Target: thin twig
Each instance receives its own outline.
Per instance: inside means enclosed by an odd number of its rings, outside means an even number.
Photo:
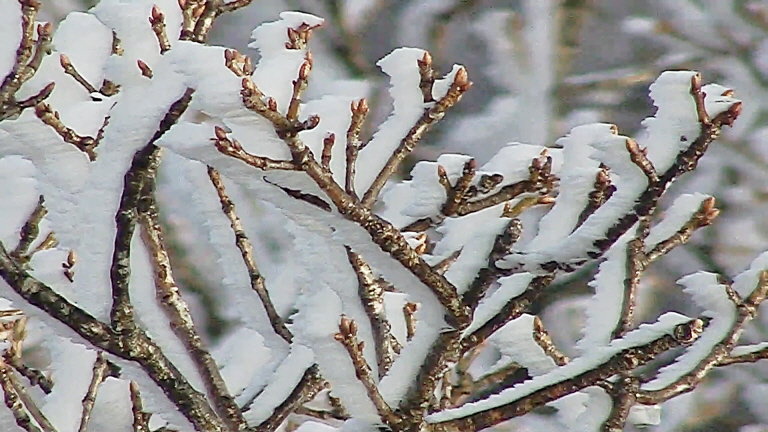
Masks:
[[[152,29],[156,36],[160,50],[160,54],[163,54],[172,48],[168,37],[166,31],[165,16],[157,5],[153,5],[149,19]]]
[[[49,394],[52,390],[54,385],[53,381],[42,372],[40,370],[32,368],[24,364],[19,356],[10,356],[6,354],[3,358],[3,361],[15,369],[18,373],[26,378],[33,385],[37,385],[44,393]]]
[[[645,244],[645,240],[649,233],[649,218],[641,218],[638,224],[637,233],[636,237],[627,243],[625,253],[625,274],[623,290],[623,295],[619,317],[611,334],[611,338],[615,339],[623,337],[632,327],[637,300],[637,294],[639,287],[641,276],[647,265],[646,256],[644,252]]]
[[[82,76],[77,70],[72,63],[68,56],[64,54],[60,54],[60,64],[65,73],[69,75],[85,89],[89,93],[94,93],[98,90]]]
[[[612,399],[612,406],[611,411],[608,417],[603,423],[602,432],[619,432],[623,431],[631,408],[635,405],[637,397],[636,396],[639,389],[639,378],[624,375],[620,381],[613,385],[610,392]]]
[[[215,409],[233,430],[242,430],[246,424],[241,411],[230,394],[213,357],[206,348],[196,328],[187,304],[182,297],[174,278],[160,223],[155,199],[154,182],[146,182],[141,194],[144,203],[140,211],[138,220],[142,228],[142,237],[148,250],[155,277],[156,296],[171,324],[171,329],[183,344],[197,369]]]
[[[293,162],[289,161],[276,160],[265,157],[259,157],[245,151],[237,140],[229,139],[226,132],[223,128],[216,126],[214,130],[216,136],[213,141],[218,151],[226,155],[239,159],[253,167],[265,170],[298,170],[299,168]]]
[[[145,413],[143,410],[143,406],[138,385],[132,380],[129,385],[131,404],[132,402],[133,428],[133,432],[149,432],[149,422],[150,414]]]
[[[384,308],[383,287],[375,276],[371,267],[357,254],[347,247],[347,257],[358,278],[358,290],[363,306],[370,321],[372,329],[379,374],[379,379],[386,373],[393,362],[395,355],[400,349],[399,344],[392,334],[391,327]]]
[[[30,214],[20,231],[20,237],[19,242],[11,253],[14,258],[18,259],[28,254],[31,245],[37,238],[39,234],[39,227],[40,223],[47,213],[47,210],[44,205],[44,199],[41,194],[38,198],[38,202],[34,209]]]
[[[535,316],[533,323],[533,331],[532,336],[535,343],[541,348],[545,355],[546,355],[552,359],[557,366],[564,366],[569,362],[569,358],[556,347],[549,334],[545,328],[541,319],[539,316]]]
[[[253,247],[236,212],[235,205],[227,193],[221,175],[213,167],[208,167],[208,176],[218,195],[223,212],[228,218],[235,237],[235,243],[241,255],[248,272],[252,290],[256,292],[260,299],[274,331],[284,340],[289,343],[292,341],[293,336],[276,310],[266,287],[265,281],[258,268],[253,253]]]
[[[738,341],[745,325],[755,317],[757,309],[764,300],[768,294],[768,270],[764,270],[760,274],[757,285],[749,296],[742,300],[727,284],[722,285],[726,292],[731,291],[730,296],[736,309],[736,317],[730,329],[724,336],[696,366],[673,382],[661,389],[650,391],[639,391],[637,402],[648,405],[658,404],[684,393],[692,391],[708,373],[713,368],[727,361],[729,354]]]
[[[344,346],[348,353],[358,379],[364,387],[369,398],[375,407],[382,421],[393,430],[398,430],[397,426],[401,423],[402,419],[397,415],[387,403],[379,392],[377,387],[376,380],[372,375],[371,369],[363,355],[363,342],[358,341],[357,336],[357,326],[355,321],[342,316],[339,326],[339,333],[335,334],[334,338]]]
[[[6,404],[8,404],[8,393],[13,394],[21,405],[29,414],[34,421],[40,428],[41,432],[56,432],[55,428],[42,412],[35,402],[29,395],[24,387],[16,377],[12,369],[8,365],[0,364],[0,384],[6,393]],[[17,424],[19,419],[17,416]]]
[[[136,361],[147,373],[169,399],[175,401],[179,410],[197,429],[213,432],[225,432],[225,427],[217,417],[206,401],[205,396],[196,391],[181,373],[164,354],[160,347],[151,340],[145,332],[135,326],[125,326],[120,333],[70,302],[48,286],[36,279],[11,258],[0,241],[0,275],[12,289],[32,305],[38,307],[49,316],[67,326],[96,347],[128,360]]]
[[[92,411],[95,403],[98,390],[101,384],[105,379],[108,366],[102,351],[99,351],[93,366],[91,380],[86,393],[82,400],[82,411],[80,423],[78,430],[80,432],[86,432]]]
[[[654,359],[659,354],[677,346],[688,345],[696,340],[703,330],[703,321],[699,319],[694,319],[677,326],[672,334],[666,334],[644,345],[624,349],[592,368],[572,377],[564,377],[560,380],[509,403],[483,411],[475,412],[459,418],[455,418],[444,422],[447,426],[454,425],[463,427],[463,430],[481,430],[507,420],[527,413],[535,408],[601,382],[617,374],[633,370]]]
[[[445,113],[459,101],[462,96],[471,86],[466,69],[460,68],[456,73],[448,91],[441,99],[425,110],[423,114],[409,131],[389,158],[372,183],[362,198],[362,204],[367,208],[371,208],[378,198],[380,192],[390,177],[394,174],[401,163],[414,149],[424,134],[438,121],[444,117]]]
[[[42,430],[36,426],[27,413],[19,395],[10,378],[12,370],[4,364],[0,366],[0,386],[3,390],[5,404],[12,414],[18,426],[22,429],[28,432],[39,432]]]
[[[42,122],[49,126],[66,142],[73,145],[88,156],[91,161],[96,160],[96,154],[94,150],[98,143],[94,137],[80,135],[73,129],[66,126],[61,120],[58,112],[53,110],[51,106],[43,102],[35,105],[35,113]]]
[[[666,254],[674,248],[688,242],[694,232],[699,228],[710,225],[718,216],[720,211],[715,206],[715,199],[711,197],[702,201],[699,209],[677,232],[668,238],[654,245],[648,245],[652,247],[645,255],[646,264],[654,261],[660,257]]]

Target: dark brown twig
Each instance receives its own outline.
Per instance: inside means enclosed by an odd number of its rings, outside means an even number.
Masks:
[[[154,198],[154,182],[146,182],[141,194],[143,203],[139,211],[138,221],[142,228],[142,238],[148,250],[151,264],[154,272],[156,296],[171,325],[171,329],[185,347],[201,378],[215,410],[232,430],[242,430],[247,426],[241,411],[230,394],[213,357],[206,348],[195,325],[187,304],[183,298],[175,281],[158,216],[157,204]]]
[[[64,125],[57,111],[53,110],[49,104],[42,102],[35,106],[35,113],[42,122],[49,126],[66,142],[73,145],[88,156],[91,161],[96,160],[96,154],[94,150],[98,143],[94,137],[80,135],[72,129]]]
[[[463,95],[471,86],[466,69],[460,68],[456,73],[447,93],[433,105],[425,110],[423,114],[401,141],[400,144],[387,161],[363,196],[362,203],[366,208],[371,208],[376,201],[381,190],[389,179],[395,172],[404,159],[411,153],[422,137],[435,123],[444,117],[445,113],[459,101]]]
[[[41,430],[35,424],[29,416],[11,379],[12,370],[7,366],[3,364],[0,367],[0,387],[2,387],[5,405],[11,412],[18,426],[22,429],[28,432],[40,432]]]
[[[20,231],[20,237],[19,242],[11,253],[12,256],[16,259],[20,259],[28,254],[30,246],[37,238],[39,234],[39,227],[40,223],[47,213],[47,210],[44,205],[44,199],[42,195],[38,196],[38,202],[34,209],[23,225]]]
[[[103,354],[103,352],[99,351],[93,366],[92,375],[87,391],[82,401],[82,405],[83,407],[78,432],[86,432],[92,411],[95,403],[98,390],[101,384],[106,377],[108,366]]]
[[[569,378],[564,378],[558,382],[539,389],[510,403],[444,422],[447,425],[461,426],[466,430],[479,430],[492,426],[501,422],[527,413],[537,407],[590,386],[595,385],[617,374],[634,370],[652,360],[660,353],[681,345],[687,345],[695,341],[703,330],[703,320],[693,319],[676,327],[673,333],[664,335],[644,345],[625,349],[617,353],[602,363],[589,370]]]
[[[347,247],[347,257],[357,276],[359,286],[358,290],[365,310],[371,324],[379,374],[379,379],[386,373],[393,362],[396,353],[400,351],[400,345],[392,334],[390,324],[384,309],[384,289],[375,276],[371,267],[357,254]]]
[[[240,219],[236,212],[235,205],[227,193],[221,175],[213,168],[208,166],[208,175],[221,203],[222,210],[229,220],[235,237],[235,243],[241,255],[248,272],[252,290],[256,292],[260,299],[274,331],[284,340],[289,343],[292,341],[293,336],[276,310],[266,287],[265,281],[259,270],[253,255],[253,247],[243,227]]]
[[[215,126],[215,137],[213,141],[217,149],[224,154],[239,159],[252,166],[264,170],[297,170],[300,168],[290,161],[286,161],[276,160],[264,157],[255,156],[245,151],[237,140],[229,139],[226,132],[222,127]]]
[[[379,392],[370,367],[364,357],[362,352],[364,343],[357,340],[357,326],[354,321],[342,316],[339,326],[339,333],[335,334],[334,338],[344,346],[348,353],[358,379],[364,387],[369,398],[375,407],[383,423],[394,430],[398,430],[398,425],[403,421],[390,407]]]
[[[72,63],[68,56],[64,54],[60,54],[60,64],[65,73],[69,75],[85,89],[89,93],[94,93],[98,90],[82,76],[77,70]]]
[[[165,16],[157,5],[153,5],[149,19],[152,29],[156,36],[160,50],[160,54],[163,54],[172,48],[168,37],[166,31]]]
[[[150,414],[145,413],[143,410],[143,406],[138,385],[132,380],[129,385],[130,397],[132,404],[133,424],[132,422],[133,432],[149,432],[149,422]]]

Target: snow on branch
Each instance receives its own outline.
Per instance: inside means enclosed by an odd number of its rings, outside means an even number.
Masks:
[[[756,317],[768,289],[768,255],[763,254],[732,281],[716,273],[698,272],[678,280],[701,313],[664,312],[649,324],[638,324],[639,294],[656,281],[645,272],[718,218],[715,198],[699,193],[682,194],[663,207],[670,185],[695,168],[725,126],[734,124],[742,108],[732,89],[704,83],[696,71],[663,72],[649,90],[657,110],[636,138],[622,135],[614,124],[579,125],[549,148],[542,143],[509,143],[483,164],[471,156],[451,154],[416,163],[407,179],[399,177],[428,132],[441,124],[472,86],[466,67],[456,65],[442,72],[430,53],[416,48],[398,48],[376,63],[388,78],[393,110],[378,126],[374,101],[313,90],[327,84],[317,72],[311,38],[327,23],[314,15],[289,11],[253,30],[251,47],[259,50],[258,63],[239,51],[205,44],[217,17],[247,6],[251,1],[168,0],[127,2],[104,0],[87,13],[73,13],[57,27],[36,21],[41,4],[35,0],[0,0],[0,371],[5,407],[0,422],[26,431],[87,431],[113,418],[115,430],[251,431],[322,430],[458,431],[487,429],[552,404],[561,429],[581,424],[610,431],[655,415],[656,405],[696,387],[713,368],[767,358],[765,341],[738,345],[743,328]],[[583,333],[574,350],[559,344],[558,331],[541,310],[579,275],[589,291]],[[223,304],[221,338],[207,334],[199,315],[213,299]],[[526,2],[527,14],[542,15],[552,7]],[[669,364],[649,368],[663,353]]]

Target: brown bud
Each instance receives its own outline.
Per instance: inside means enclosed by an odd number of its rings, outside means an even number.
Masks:
[[[278,109],[277,103],[275,99],[271,97],[270,96],[267,100],[267,106],[270,111],[272,111],[276,112]]]
[[[431,66],[432,62],[432,57],[430,53],[425,51],[421,59],[417,60],[419,66],[423,68],[425,68]]]
[[[51,94],[55,87],[55,82],[51,82],[45,86],[39,93],[40,99],[44,99],[47,98]]]
[[[68,268],[72,268],[76,263],[77,257],[76,253],[74,250],[70,249],[67,255],[66,263],[68,267]]]
[[[312,115],[309,117],[303,122],[302,127],[305,130],[309,130],[313,129],[318,126],[318,125],[320,121],[320,117],[317,115]]]
[[[37,32],[38,36],[43,37],[49,37],[52,31],[52,24],[48,22],[45,23],[41,24],[39,24],[37,28]]]
[[[228,140],[227,136],[227,132],[221,127],[219,126],[215,126],[214,128],[215,138],[219,140],[224,141]]]
[[[67,70],[67,69],[72,67],[72,64],[69,58],[66,54],[60,54],[60,64],[63,69]]]
[[[225,62],[228,64],[232,62],[235,56],[233,50],[229,49],[225,49],[224,52],[224,54]]]
[[[153,5],[152,9],[151,10],[151,15],[150,22],[153,22],[153,24],[156,22],[162,22],[164,19],[164,15],[157,5]]]
[[[471,83],[468,78],[468,74],[465,68],[461,66],[457,71],[454,78],[453,84],[457,87],[459,91],[463,92],[467,91],[470,87]]]
[[[299,69],[298,74],[298,78],[301,80],[307,80],[309,76],[309,74],[311,70],[311,63],[307,61],[303,62]]]
[[[691,92],[693,93],[697,93],[701,91],[702,82],[702,78],[700,74],[696,73],[692,76],[691,81]]]
[[[242,69],[245,74],[249,76],[253,74],[254,70],[254,69],[251,58],[246,56],[242,56],[244,57],[243,63],[243,67]]]
[[[324,138],[323,142],[325,146],[326,145],[333,145],[335,142],[335,134],[333,133],[328,133]]]
[[[437,168],[437,173],[439,177],[447,177],[447,173],[445,167],[441,165],[438,165]]]
[[[153,74],[152,70],[151,69],[145,62],[140,59],[137,60],[137,65],[140,70],[142,75],[148,78],[152,78]]]

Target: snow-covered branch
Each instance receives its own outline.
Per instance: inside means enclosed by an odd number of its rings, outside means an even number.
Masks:
[[[472,86],[466,67],[455,65],[442,75],[429,52],[399,47],[376,63],[390,79],[391,114],[376,125],[374,100],[338,94],[315,71],[312,34],[328,30],[346,36],[359,31],[338,1],[325,4],[339,29],[323,29],[324,20],[306,13],[286,12],[253,30],[251,47],[260,50],[258,64],[242,52],[205,43],[218,17],[249,5],[249,0],[103,1],[87,13],[73,13],[56,28],[35,22],[40,6],[36,0],[0,0],[0,39],[0,257],[0,382],[6,407],[0,422],[7,430],[48,431],[128,430],[267,431],[288,430],[444,432],[485,429],[527,418],[563,430],[620,430],[627,423],[651,416],[655,406],[697,388],[715,368],[767,358],[764,339],[738,346],[743,331],[756,316],[768,289],[768,254],[761,255],[731,282],[726,276],[701,271],[678,280],[699,311],[664,312],[642,325],[639,310],[648,284],[664,284],[646,271],[715,222],[720,212],[714,198],[700,193],[680,194],[666,207],[670,187],[696,168],[725,127],[733,125],[743,108],[732,89],[704,82],[696,71],[663,72],[649,89],[656,110],[635,138],[621,135],[616,125],[598,123],[577,126],[552,146],[544,146],[553,114],[546,103],[532,105],[530,120],[540,126],[537,144],[507,144],[483,164],[471,156],[449,154],[416,163],[406,181],[399,176],[429,132],[459,113],[455,107]],[[574,281],[579,274],[588,293],[582,336],[572,347],[560,343],[561,326],[545,317],[546,299]],[[538,70],[551,53],[532,54],[522,82],[506,82],[531,100],[563,77],[572,60],[570,51],[558,70]],[[179,274],[194,274],[208,298],[218,301],[228,325],[218,339],[200,324],[200,301]],[[571,51],[577,43],[572,32],[555,33],[541,18],[524,36]],[[542,18],[554,9],[583,15],[588,2],[528,2],[525,13]],[[336,54],[346,56],[350,68],[371,72],[353,52],[355,41],[337,41]],[[475,2],[448,2],[431,13],[452,19]],[[504,17],[490,17],[483,40],[491,42]],[[465,115],[451,140],[476,136],[457,133],[476,117]],[[446,29],[435,24],[430,37],[444,41]],[[556,409],[548,418],[535,412],[546,404]],[[499,38],[495,51],[513,49]],[[518,106],[510,119],[523,121]]]

